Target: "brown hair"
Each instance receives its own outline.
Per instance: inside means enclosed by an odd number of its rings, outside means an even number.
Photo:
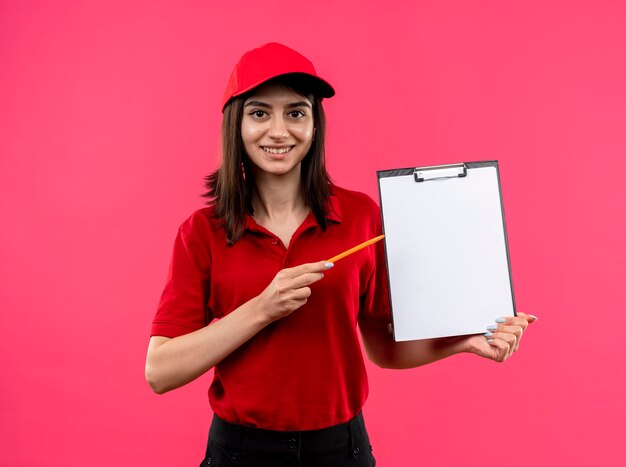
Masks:
[[[222,138],[222,161],[220,167],[204,179],[207,192],[202,195],[208,198],[207,204],[215,207],[215,214],[222,222],[228,244],[232,245],[240,239],[243,234],[246,213],[253,215],[252,198],[254,190],[254,181],[252,176],[250,161],[244,149],[241,132],[244,102],[251,92],[231,99],[224,109],[221,134]],[[330,178],[326,170],[325,159],[325,134],[326,130],[325,115],[321,99],[302,87],[304,83],[280,77],[271,81],[284,84],[303,96],[309,96],[313,106],[315,135],[310,149],[301,164],[302,191],[305,204],[311,209],[323,231],[327,226],[328,203],[331,193]]]

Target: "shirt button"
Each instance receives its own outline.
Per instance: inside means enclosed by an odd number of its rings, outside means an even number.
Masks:
[[[291,449],[295,449],[297,447],[297,443],[296,439],[289,439],[288,442],[288,447]]]
[[[271,242],[273,245],[277,245],[278,244],[278,240],[276,238],[272,238]]]

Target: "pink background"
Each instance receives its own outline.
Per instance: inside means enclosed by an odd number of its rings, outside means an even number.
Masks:
[[[148,466],[197,465],[203,456],[210,413],[205,395],[210,375],[165,396],[154,395],[144,381],[143,368],[150,323],[164,282],[176,227],[201,204],[202,177],[217,166],[220,98],[229,72],[241,52],[271,40],[283,41],[309,56],[338,92],[326,105],[329,120],[328,162],[336,183],[377,196],[375,169],[498,158],[500,165],[518,310],[539,314],[540,320],[525,336],[521,351],[502,365],[465,355],[412,371],[386,371],[370,366],[371,394],[365,412],[379,466],[524,465],[625,466],[626,398],[623,331],[626,255],[626,5],[621,1],[315,1],[212,2],[118,1],[101,2],[57,1],[3,1],[0,6],[0,259],[0,466]]]

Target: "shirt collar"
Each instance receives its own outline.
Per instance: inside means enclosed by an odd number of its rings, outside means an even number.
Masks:
[[[331,194],[327,205],[328,211],[326,218],[330,221],[341,223],[342,219],[342,213],[340,201],[336,195]],[[264,228],[258,225],[251,215],[246,214],[244,224],[244,230],[247,230],[261,232],[267,232]],[[314,223],[315,216],[310,212],[308,218],[312,218]]]
[[[342,213],[341,206],[339,200],[337,196],[333,194],[331,194],[328,205],[328,210],[327,219],[336,222],[340,223],[342,220]]]

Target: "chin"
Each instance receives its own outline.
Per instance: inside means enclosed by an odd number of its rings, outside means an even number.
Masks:
[[[289,166],[285,165],[281,166],[277,164],[269,164],[261,167],[257,167],[257,172],[277,176],[282,176],[292,174],[295,170],[300,171],[300,163],[294,166],[290,165]]]

